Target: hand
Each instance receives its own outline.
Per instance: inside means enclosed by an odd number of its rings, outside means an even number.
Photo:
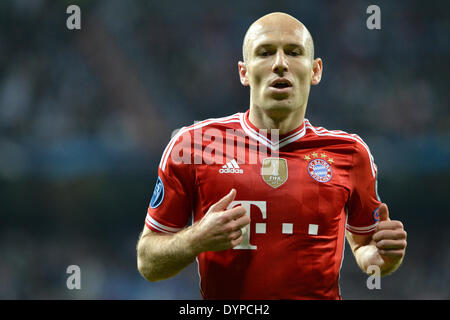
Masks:
[[[380,220],[376,230],[372,237],[376,244],[376,247],[380,256],[383,260],[385,264],[385,269],[389,269],[390,267],[394,267],[400,263],[404,257],[407,244],[406,240],[407,234],[401,222],[394,220],[390,220],[388,208],[386,204],[382,203],[379,209]]]
[[[246,214],[246,210],[241,205],[228,210],[225,210],[235,198],[236,194],[236,190],[232,188],[231,192],[210,207],[208,211],[202,219],[192,227],[192,232],[195,232],[195,238],[194,245],[198,253],[206,251],[220,251],[232,248],[240,244],[243,240],[241,227],[242,229],[250,223],[250,219]]]

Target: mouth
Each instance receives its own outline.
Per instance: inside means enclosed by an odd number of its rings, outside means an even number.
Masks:
[[[270,84],[270,87],[276,89],[280,90],[287,89],[292,87],[292,85],[290,81],[284,78],[279,78],[275,80]]]

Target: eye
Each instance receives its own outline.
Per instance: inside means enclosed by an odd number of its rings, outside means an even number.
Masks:
[[[264,57],[269,56],[269,52],[266,50],[264,50],[260,52],[259,55]]]
[[[287,54],[296,57],[294,56],[298,56],[302,54],[300,49],[294,49],[296,50],[292,50],[287,53]]]

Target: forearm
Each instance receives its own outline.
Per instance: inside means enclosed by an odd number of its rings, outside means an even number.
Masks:
[[[191,229],[189,228],[172,235],[152,233],[142,237],[139,242],[137,250],[138,260],[138,268],[141,274],[149,281],[156,281],[166,279],[174,276],[194,261],[197,253],[192,245],[192,238],[190,233]]]
[[[241,243],[243,238],[241,229],[250,223],[250,219],[244,207],[238,206],[227,210],[227,208],[234,199],[237,190],[232,189],[230,193],[214,204],[209,209],[202,219],[191,226],[173,235],[163,235],[158,233],[152,232],[146,227],[144,229],[137,246],[138,268],[141,274],[149,281],[155,281],[170,278],[178,273],[187,266],[194,261],[195,257],[202,252],[211,251],[221,251],[233,248]]]

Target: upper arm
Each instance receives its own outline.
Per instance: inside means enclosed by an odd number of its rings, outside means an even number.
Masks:
[[[190,131],[185,131],[182,129],[179,134],[173,138],[164,152],[158,170],[158,176],[154,191],[148,208],[145,223],[148,228],[157,233],[161,232],[165,234],[173,234],[183,229],[188,224],[192,214],[195,190],[195,171],[194,167],[189,159],[180,159],[179,152],[187,153],[186,148],[193,150],[190,147],[191,140]],[[149,233],[145,232],[144,236]]]
[[[375,230],[378,223],[377,214],[377,210],[381,203],[377,193],[377,177],[375,164],[368,148],[362,141],[355,144],[355,151],[352,157],[353,164],[350,174],[351,192],[347,204],[348,216],[346,229],[353,234],[364,235],[372,234]]]
[[[144,226],[143,231],[140,233],[136,248],[137,251],[139,251],[139,245],[141,241],[143,238],[157,232],[155,232],[150,229],[145,225]]]
[[[139,239],[140,240],[146,236],[154,233],[157,233],[153,231],[146,226],[144,225],[143,231],[141,233]]]

